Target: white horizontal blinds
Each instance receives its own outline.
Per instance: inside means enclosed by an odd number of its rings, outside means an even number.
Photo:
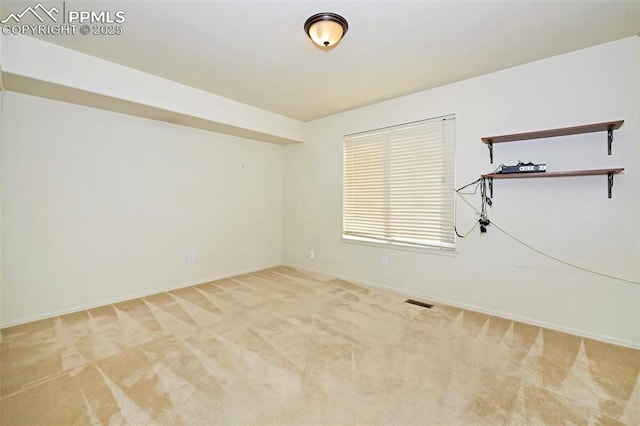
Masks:
[[[454,115],[359,134],[345,137],[344,146],[344,203],[343,220],[345,236],[420,246],[454,248]]]

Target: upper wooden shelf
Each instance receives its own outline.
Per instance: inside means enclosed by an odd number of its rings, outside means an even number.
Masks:
[[[485,143],[498,143],[518,141],[536,139],[569,135],[604,131],[615,130],[619,129],[625,121],[623,119],[618,121],[614,121],[592,124],[570,127],[561,128],[537,131],[488,137],[483,137],[482,140]]]
[[[592,124],[569,127],[552,129],[521,133],[486,137],[481,138],[483,143],[487,144],[489,148],[491,164],[493,161],[493,144],[498,143],[511,142],[545,138],[578,134],[589,133],[604,131],[608,131],[608,154],[611,155],[611,146],[613,138],[613,130],[619,129],[625,120],[619,120]]]

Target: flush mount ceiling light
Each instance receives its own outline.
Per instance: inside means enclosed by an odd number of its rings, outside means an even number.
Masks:
[[[348,24],[345,18],[337,14],[326,12],[316,14],[308,18],[305,23],[304,26],[305,31],[315,44],[321,47],[328,48],[338,43],[347,31],[348,29]]]

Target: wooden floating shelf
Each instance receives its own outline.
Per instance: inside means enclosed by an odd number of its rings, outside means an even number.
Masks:
[[[569,171],[547,172],[512,173],[491,173],[482,175],[483,178],[505,179],[526,178],[564,177],[575,176],[603,175],[606,175],[610,173],[616,174],[624,171],[624,168],[612,168],[610,169],[601,169],[581,170]]]
[[[578,126],[561,128],[537,131],[488,137],[483,137],[482,140],[485,143],[500,143],[545,138],[578,134],[598,132],[603,131],[616,130],[620,128],[624,122],[624,120],[619,120]]]
[[[485,137],[481,138],[482,142],[488,145],[491,163],[493,163],[493,144],[545,138],[597,132],[603,131],[607,131],[608,135],[608,154],[611,155],[611,147],[613,139],[613,130],[619,129],[625,120],[619,120],[592,124],[569,127],[544,130],[529,132],[513,134]]]
[[[624,171],[624,168],[610,168],[608,169],[599,169],[581,170],[569,171],[547,172],[514,173],[493,173],[480,175],[483,178],[489,180],[490,196],[493,197],[493,179],[514,179],[537,178],[569,177],[576,176],[583,176],[604,175],[608,175],[608,198],[612,198],[613,176]]]

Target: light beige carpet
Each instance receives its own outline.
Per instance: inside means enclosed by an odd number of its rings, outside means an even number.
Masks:
[[[405,297],[336,280],[321,280],[290,268],[281,267],[5,329],[1,344],[1,425],[129,424],[133,425],[296,424],[306,425],[515,424],[640,424],[640,352],[490,316],[444,306],[427,309],[404,303]]]

